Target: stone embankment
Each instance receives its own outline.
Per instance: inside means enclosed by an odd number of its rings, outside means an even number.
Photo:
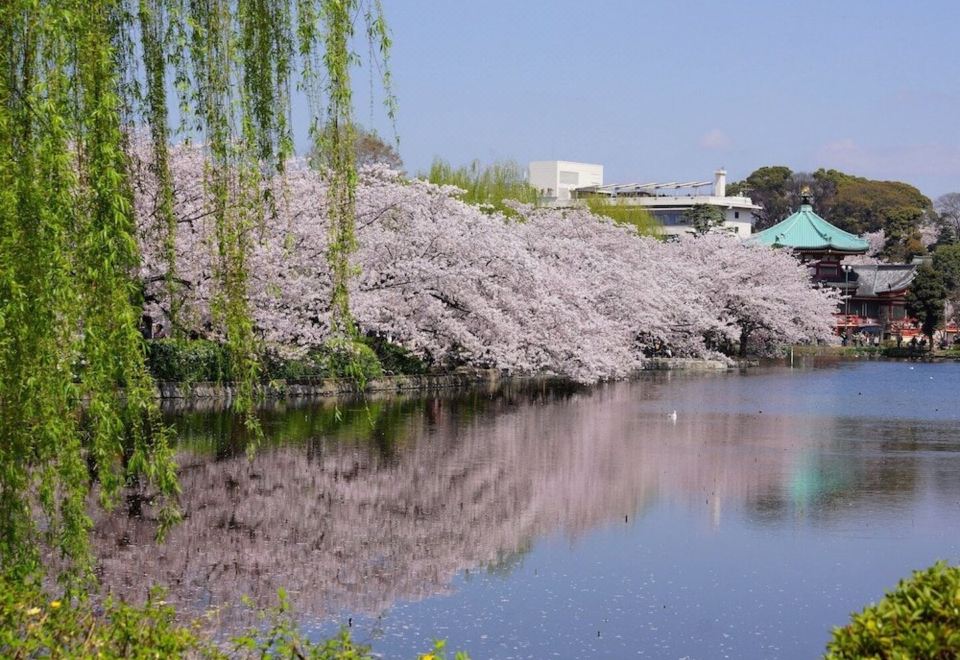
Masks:
[[[394,393],[477,386],[498,383],[503,377],[498,370],[465,370],[448,374],[434,375],[402,375],[388,376],[368,381],[363,391],[377,393]],[[279,380],[264,384],[260,393],[269,398],[329,397],[358,394],[358,387],[352,380],[332,378],[306,378],[293,381]],[[160,382],[157,389],[161,399],[233,399],[235,389],[230,383],[203,382],[192,383]]]
[[[426,391],[496,385],[506,381],[537,377],[520,377],[508,375],[496,369],[459,369],[454,372],[446,374],[384,376],[367,382],[363,391],[383,395],[415,391]],[[323,378],[305,378],[292,381],[277,380],[264,384],[260,393],[267,398],[284,399],[354,395],[358,393],[357,385],[349,379]],[[200,382],[193,383],[159,382],[157,387],[159,398],[166,400],[220,399],[230,401],[235,393],[235,389],[230,383]],[[728,364],[719,360],[706,360],[683,358],[654,358],[645,361],[642,371],[654,371],[677,370],[702,372],[724,370],[742,365]]]
[[[687,358],[652,358],[645,361],[643,369],[645,371],[681,370],[686,371],[711,371],[726,370],[730,368],[740,366],[737,364],[732,364],[719,360]]]

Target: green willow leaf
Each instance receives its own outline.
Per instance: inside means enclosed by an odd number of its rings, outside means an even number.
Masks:
[[[202,140],[207,161],[204,185],[214,223],[217,291],[210,333],[224,338],[236,387],[235,407],[253,431],[259,429],[254,409],[261,346],[248,303],[249,255],[259,227],[284,199],[271,193],[268,183],[292,154],[291,87],[305,91],[311,110],[310,126],[333,125],[328,150],[331,223],[329,266],[334,283],[332,337],[355,337],[347,286],[356,272],[349,259],[356,247],[354,137],[350,72],[355,20],[361,17],[382,77],[388,118],[394,121],[396,108],[386,65],[391,43],[378,0],[7,0],[0,4],[0,571],[18,578],[41,570],[41,545],[52,544],[63,561],[65,584],[79,594],[92,574],[85,503],[92,487],[107,507],[116,502],[123,488],[149,489],[161,532],[177,520],[177,480],[170,435],[161,422],[140,331],[143,296],[134,210],[141,177],[130,154],[141,133],[149,135],[150,173],[158,185],[152,212],[165,263],[163,308],[176,337],[184,294],[177,276],[175,201],[168,154],[173,137]],[[169,124],[174,102],[180,126]]]

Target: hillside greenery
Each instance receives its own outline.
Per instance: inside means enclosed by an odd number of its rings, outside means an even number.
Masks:
[[[785,165],[759,167],[742,181],[732,183],[728,188],[728,193],[746,195],[764,207],[758,213],[756,229],[762,230],[782,220],[799,207],[802,193],[808,192],[817,213],[839,228],[855,234],[883,231],[886,241],[880,256],[889,261],[908,262],[912,256],[926,252],[921,240],[920,229],[922,224],[933,218],[933,203],[915,187],[904,182],[871,180],[832,169],[819,169],[812,173],[794,172]]]

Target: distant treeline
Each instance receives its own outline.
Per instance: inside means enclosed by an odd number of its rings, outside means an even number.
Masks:
[[[765,166],[756,170],[742,181],[732,183],[728,188],[729,194],[745,194],[763,207],[757,213],[757,231],[778,223],[799,207],[803,190],[808,190],[817,213],[839,228],[857,234],[883,231],[883,246],[878,256],[888,261],[904,262],[927,251],[923,239],[923,228],[937,229],[938,218],[931,200],[910,184],[894,181],[879,181],[851,175],[832,169],[819,169],[812,173],[796,172],[785,166]]]

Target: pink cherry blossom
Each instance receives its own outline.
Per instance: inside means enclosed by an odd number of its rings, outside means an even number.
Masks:
[[[742,341],[755,353],[772,353],[784,344],[831,338],[836,293],[813,287],[804,267],[788,252],[747,244],[727,235],[713,234],[664,243],[637,235],[634,230],[579,209],[551,209],[517,205],[517,216],[509,217],[460,202],[456,189],[406,179],[380,165],[363,169],[357,195],[357,231],[360,247],[353,259],[358,273],[351,284],[353,311],[361,331],[386,337],[438,365],[489,367],[519,374],[558,374],[584,382],[623,377],[642,366],[645,356],[657,352],[690,357],[716,357],[721,349],[736,350]],[[324,210],[326,188],[321,175],[296,162],[271,184],[279,206],[254,232],[248,293],[256,327],[265,345],[292,355],[322,344],[328,338],[330,286],[326,257],[328,227]],[[217,338],[221,336],[209,310],[217,288],[215,276],[216,243],[203,184],[205,168],[201,149],[179,145],[170,152],[175,193],[177,274],[184,300],[179,322],[192,333]],[[143,258],[140,276],[146,285],[146,312],[169,328],[162,232],[155,217],[155,183],[141,161],[136,202]]]

